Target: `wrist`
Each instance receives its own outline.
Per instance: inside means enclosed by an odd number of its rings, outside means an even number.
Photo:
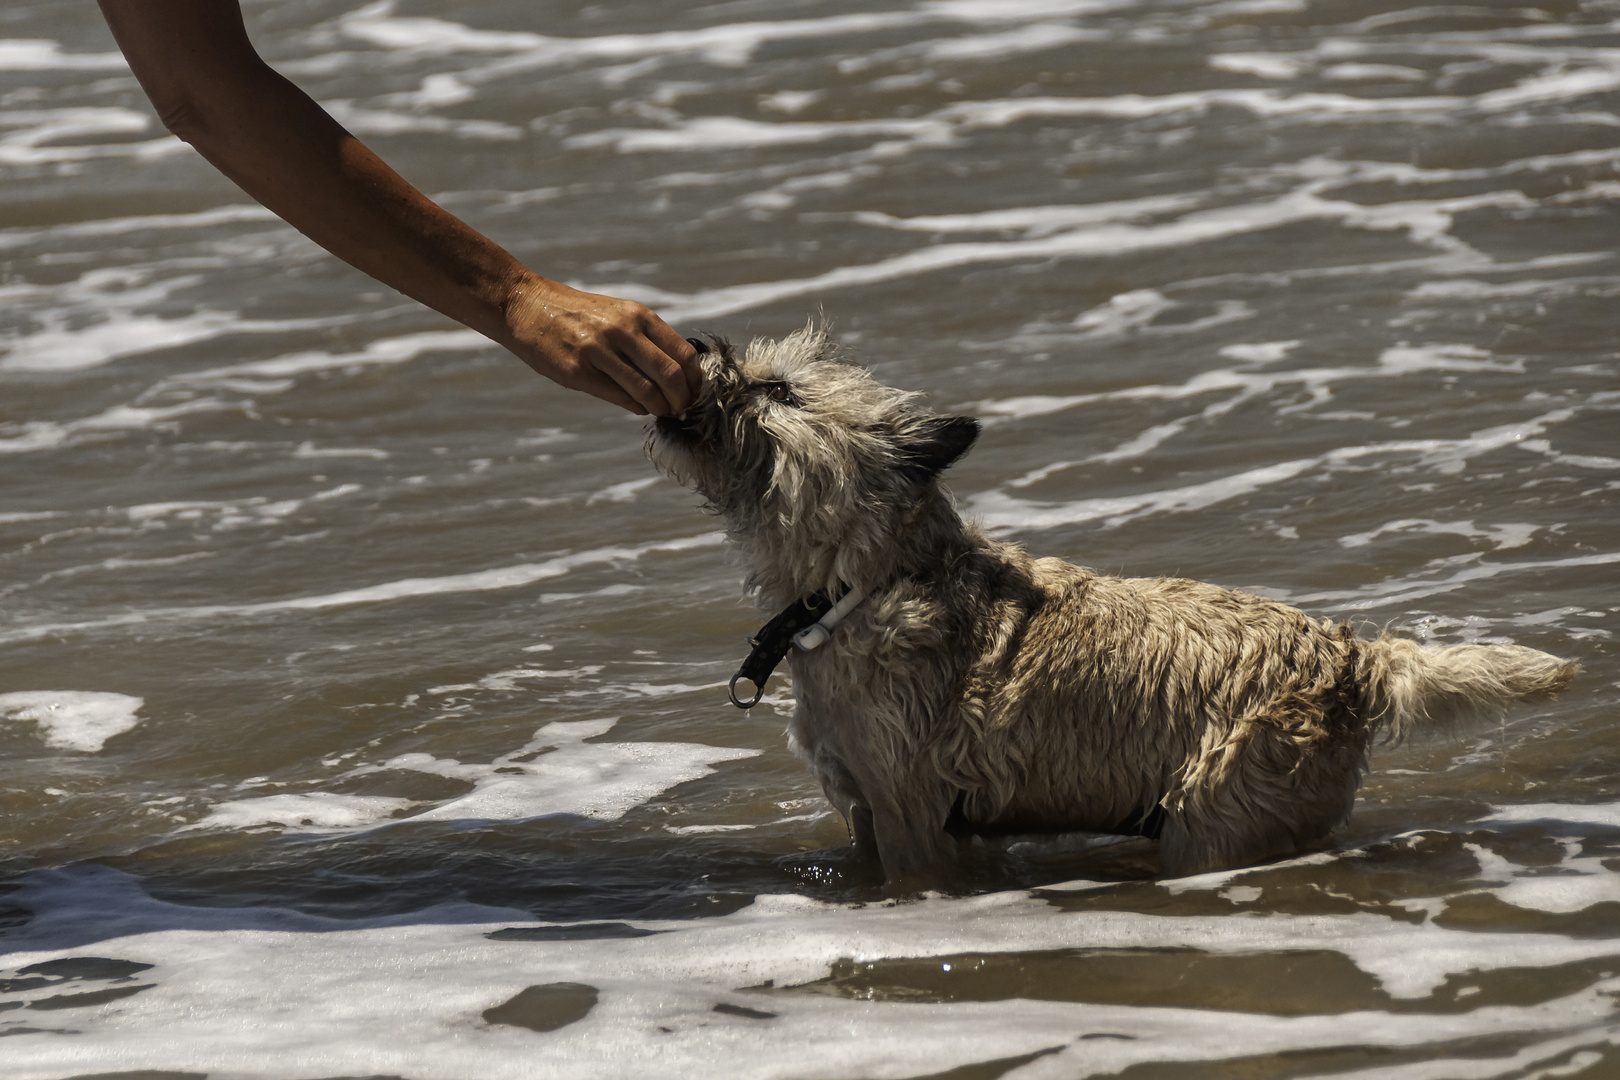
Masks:
[[[497,316],[497,332],[489,335],[510,348],[525,336],[525,329],[533,326],[537,315],[545,311],[547,306],[545,297],[553,283],[520,265],[516,266],[496,284],[491,300]]]

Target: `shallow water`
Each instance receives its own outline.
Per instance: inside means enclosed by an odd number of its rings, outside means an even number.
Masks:
[[[1513,641],[1581,659],[1586,672],[1566,698],[1468,734],[1379,752],[1353,819],[1326,851],[1243,872],[1155,883],[1150,843],[1025,836],[974,845],[955,893],[894,904],[837,851],[845,829],[782,743],[787,678],[748,716],[723,691],[757,621],[710,519],[642,459],[640,421],[543,383],[501,350],[360,277],[257,208],[159,127],[91,7],[12,0],[0,18],[0,890],[0,1073],[8,1077],[663,1076],[820,1077],[1607,1077],[1620,1075],[1620,735],[1616,732],[1619,608],[1620,3],[1409,5],[1386,0],[948,0],[906,3],[249,3],[249,25],[261,50],[413,180],[544,273],[650,302],[684,332],[781,335],[822,311],[845,346],[883,378],[986,421],[979,447],[950,474],[959,501],[1000,536],[1110,572],[1193,576],[1438,642]]]

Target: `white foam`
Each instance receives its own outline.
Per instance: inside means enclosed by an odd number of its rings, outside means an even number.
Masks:
[[[142,310],[172,299],[178,291],[198,285],[203,278],[192,274],[153,282],[149,269],[103,268],[86,272],[75,281],[52,287],[21,285],[0,290],[0,297],[14,301],[37,300],[41,306],[31,313],[41,329],[6,339],[0,370],[35,371],[71,371],[100,366],[123,357],[210,340],[226,334],[280,333],[297,330],[324,328],[352,321],[350,316],[319,318],[260,320],[245,319],[236,314],[200,308],[184,315],[164,318]]]
[[[566,813],[608,822],[676,785],[708,775],[718,763],[758,756],[758,750],[663,742],[588,743],[614,728],[616,717],[601,720],[551,723],[539,728],[528,743],[487,763],[468,763],[417,752],[352,769],[345,778],[395,771],[412,771],[467,782],[474,790],[408,817],[402,812],[417,803],[409,799],[321,792],[291,793],[222,802],[186,829],[237,830],[271,827],[308,832],[340,832],[408,822],[521,820]],[[519,680],[594,673],[600,667],[563,671],[513,669],[464,686],[440,687],[427,691],[434,694],[473,689],[513,690]]]
[[[1107,302],[1076,315],[1072,325],[1087,337],[1104,337],[1119,336],[1148,325],[1161,314],[1173,308],[1175,304],[1156,289],[1138,289],[1114,295]]]
[[[1300,339],[1259,343],[1241,343],[1224,346],[1217,351],[1219,356],[1248,364],[1262,365],[1280,362],[1303,343]]]
[[[927,13],[971,23],[991,23],[1031,19],[1042,20],[1104,13],[1132,7],[1136,0],[923,0],[918,9]]]
[[[847,74],[888,63],[901,58],[914,58],[925,63],[953,63],[990,61],[1067,46],[1080,42],[1108,41],[1112,35],[1105,31],[1083,29],[1066,23],[1036,22],[999,32],[973,32],[965,35],[926,41],[891,49],[885,49],[840,62],[839,71]]]
[[[145,132],[153,123],[149,115],[132,109],[115,106],[100,107],[78,106],[47,109],[11,109],[0,113],[0,128],[16,129],[14,133],[0,137],[0,147],[24,147],[43,142],[83,135],[112,135]]]
[[[436,53],[521,51],[540,47],[556,40],[538,34],[516,31],[481,31],[442,19],[392,16],[393,4],[379,5],[372,4],[350,14],[343,19],[343,30],[346,35],[383,48]]]
[[[1542,822],[1546,822],[1583,827],[1595,826],[1620,829],[1620,804],[1608,803],[1586,804],[1556,803],[1527,803],[1496,807],[1486,816],[1477,819],[1472,823],[1485,827]]]
[[[37,722],[47,746],[89,753],[100,752],[108,739],[134,728],[139,722],[137,713],[144,703],[142,698],[116,693],[92,691],[23,691],[0,694],[0,715],[13,720]]]
[[[825,97],[825,91],[817,90],[796,91],[792,90],[782,90],[761,96],[758,101],[761,107],[771,111],[781,112],[788,115],[795,115]]]
[[[227,619],[297,611],[310,611],[364,604],[384,603],[428,596],[519,588],[566,574],[582,566],[633,560],[647,554],[722,544],[725,534],[713,532],[691,537],[651,542],[636,546],[592,549],[556,557],[547,561],[431,578],[407,578],[354,589],[251,604],[158,608],[80,622],[42,624],[12,628],[0,633],[0,642],[35,639],[49,634],[74,633],[168,620]],[[542,603],[563,596],[541,596]],[[156,504],[165,508],[183,504]],[[629,586],[609,586],[622,591]],[[275,509],[284,504],[265,504]]]
[[[1620,564],[1620,552],[1601,552],[1594,554],[1552,559],[1505,563],[1476,561],[1441,577],[1433,576],[1434,570],[1387,580],[1355,589],[1279,596],[1295,604],[1331,605],[1338,611],[1358,611],[1391,606],[1463,589],[1474,583],[1520,573]]]
[[[1422,371],[1494,371],[1518,373],[1524,369],[1520,361],[1493,361],[1485,351],[1465,345],[1436,345],[1419,348],[1400,347],[1384,350],[1377,367],[1309,368],[1262,373],[1222,368],[1202,372],[1179,384],[1150,384],[1113,391],[1065,396],[1035,395],[980,401],[971,406],[988,424],[1047,415],[1079,406],[1111,401],[1176,400],[1226,391],[1234,392],[1232,399],[1209,407],[1222,411],[1286,385],[1303,384],[1313,404],[1330,399],[1329,388],[1340,382],[1397,376]],[[1088,326],[1098,331],[1137,324],[1143,313],[1166,310],[1150,297],[1142,299],[1136,293],[1124,295],[1131,301],[1103,306],[1119,314],[1115,323],[1102,316],[1087,318]],[[1522,443],[1526,434],[1539,434],[1545,423],[1566,420],[1572,413],[1561,410],[1524,426],[1503,428],[1509,442]],[[1387,444],[1404,448],[1413,444]],[[1212,415],[1207,408],[1201,415]]]
[[[660,477],[650,477],[611,485],[590,495],[586,501],[587,506],[602,502],[625,503],[633,501],[638,493],[659,483]]]
[[[405,363],[428,353],[442,351],[479,351],[496,347],[486,337],[471,330],[421,332],[371,341],[359,350],[343,353],[312,351],[170,376],[144,392],[142,400],[157,398],[170,391],[191,387],[259,394],[279,393],[293,387],[298,376],[326,371]],[[132,431],[173,429],[178,418],[192,413],[240,410],[247,404],[208,397],[163,406],[117,405],[93,416],[63,421],[32,421],[0,426],[0,454],[35,452]],[[57,370],[92,366],[153,346],[150,341],[137,345],[126,343],[121,336],[128,323],[93,332],[101,344],[90,348],[81,334],[48,355],[48,363],[37,354],[19,357],[16,353],[0,361],[0,368]],[[335,319],[256,321],[202,315],[184,321],[193,341],[230,332],[272,332],[348,321],[346,316]]]
[[[852,13],[811,18],[729,23],[692,29],[568,38],[519,31],[481,30],[438,18],[395,16],[391,5],[369,5],[344,17],[341,24],[344,34],[381,48],[430,55],[457,53],[511,54],[511,58],[469,73],[472,79],[485,80],[536,67],[589,62],[628,62],[643,59],[690,55],[720,66],[743,66],[763,44],[862,35],[944,22],[958,22],[976,26],[1047,20],[1121,7],[1115,0],[1072,0],[1050,3],[1028,0],[1016,3],[940,2],[923,4],[912,10]]]
[[[129,431],[172,429],[177,418],[195,413],[229,411],[242,406],[213,398],[200,398],[165,407],[114,406],[92,416],[66,421],[26,421],[1,428],[17,433],[0,436],[0,454],[33,452],[110,437]]]
[[[1018,498],[1000,490],[976,494],[966,501],[967,510],[993,529],[1054,527],[1098,520],[1111,527],[1151,514],[1195,511],[1319,469],[1347,466],[1364,458],[1395,454],[1416,455],[1419,465],[1444,474],[1461,473],[1475,457],[1524,442],[1526,438],[1574,416],[1580,409],[1572,407],[1553,411],[1525,421],[1482,430],[1460,439],[1403,440],[1341,448],[1319,456],[1270,464],[1195,484],[1131,495],[1049,504]],[[1188,392],[1203,376],[1175,388],[1153,387],[1072,398],[1027,398],[983,405],[1022,416],[1054,412],[1085,400],[1178,395]],[[1384,354],[1388,367],[1404,372],[1412,365],[1482,364],[1490,362],[1456,357],[1441,349],[1391,349]],[[1185,420],[1155,428],[1115,451],[1087,460],[1113,460],[1143,452],[1183,429]],[[1243,386],[1251,397],[1250,379],[1269,379],[1275,376],[1224,371],[1211,373],[1213,383]],[[1009,484],[1018,487],[1045,477],[1064,465],[1052,465]],[[1317,594],[1309,599],[1346,599],[1352,594]],[[1510,546],[1519,534],[1512,529],[1499,537]],[[1454,580],[1462,583],[1478,569],[1459,571]],[[1230,408],[1231,401],[1210,408]],[[1428,595],[1420,591],[1400,595]]]
[[[1271,53],[1211,54],[1207,62],[1213,69],[1240,74],[1247,74],[1274,80],[1290,80],[1299,76],[1309,66],[1298,57]]]
[[[1380,115],[1400,116],[1447,112],[1464,105],[1468,99],[1440,95],[1400,98],[1362,98],[1341,94],[1315,92],[1291,94],[1269,89],[1221,89],[1154,95],[1128,94],[1097,98],[1032,97],[957,103],[930,114],[971,128],[1002,127],[1032,119],[1053,118],[1092,118],[1134,120],[1185,113],[1199,115],[1217,107],[1243,110],[1262,117],[1325,118]]]
[[[1578,874],[1564,873],[1554,876],[1516,878],[1508,884],[1492,890],[1497,899],[1516,907],[1557,914],[1572,914],[1601,903],[1620,904],[1620,881],[1599,859],[1595,858],[1566,860],[1559,868],[1565,871],[1581,869]]]
[[[692,30],[615,34],[581,38],[564,38],[519,31],[479,30],[438,18],[398,17],[371,6],[344,18],[342,25],[346,35],[386,49],[431,54],[460,52],[521,54],[523,66],[592,61],[627,61],[641,58],[689,54],[726,67],[744,65],[759,46],[770,42],[867,33],[930,21],[929,15],[903,12],[843,15],[822,18],[727,24]],[[514,71],[511,62],[479,73],[482,78]]]
[[[1317,62],[1325,56],[1323,44],[1307,52],[1285,53],[1239,53],[1217,54],[1210,57],[1208,63],[1213,69],[1281,81],[1293,80],[1316,69]],[[1423,82],[1429,77],[1425,72],[1416,68],[1394,64],[1347,61],[1321,67],[1318,72],[1324,79],[1343,82]]]
[[[1197,317],[1161,321],[1160,316],[1184,307],[1154,289],[1139,289],[1115,295],[1106,302],[1077,315],[1068,327],[1053,327],[1049,324],[1037,323],[1028,325],[1012,340],[1029,344],[1043,344],[1053,339],[1094,340],[1119,337],[1131,334],[1181,334],[1194,333],[1219,325],[1253,317],[1255,311],[1243,300],[1217,300],[1214,313]]]
[[[1517,189],[1447,200],[1406,202],[1374,206],[1322,199],[1316,192],[1333,178],[1318,174],[1309,185],[1264,207],[1239,207],[1193,215],[1149,231],[1063,229],[1058,237],[1030,235],[1021,243],[941,245],[863,266],[840,267],[808,278],[734,286],[686,296],[633,284],[614,287],[664,308],[668,319],[711,318],[798,296],[892,280],[980,262],[1061,257],[1100,257],[1160,246],[1190,245],[1315,218],[1337,220],[1347,228],[1405,231],[1412,242],[1445,251],[1463,266],[1487,266],[1491,260],[1450,233],[1455,214],[1490,207],[1525,210],[1535,203]],[[1355,115],[1372,112],[1419,113],[1456,109],[1469,99],[1439,97],[1363,99],[1323,94],[1280,95],[1274,92],[1245,90],[1189,93],[1149,98],[1133,95],[1104,99],[1026,99],[958,103],[917,119],[775,124],[721,117],[673,120],[667,128],[615,129],[574,136],[575,145],[612,145],[623,151],[666,151],[821,142],[832,139],[881,139],[869,155],[890,155],[903,147],[945,143],[968,131],[1049,116],[1094,116],[1130,119],[1222,107],[1246,108],[1262,116]],[[795,201],[791,191],[774,189],[744,197],[742,206],[780,210]],[[1375,173],[1423,173],[1405,166],[1356,163],[1327,167],[1325,171],[1356,172],[1371,180]],[[1505,175],[1519,169],[1545,170],[1551,163],[1529,159],[1480,171],[1482,175]],[[869,222],[895,227],[895,221],[869,214]],[[1357,267],[1330,268],[1323,273],[1357,272]]]
[[[110,557],[96,562],[68,567],[43,574],[35,581],[36,585],[56,579],[77,576],[94,572],[114,572],[122,570],[174,565],[219,557],[218,551],[195,551],[168,557],[134,558],[119,556]],[[15,585],[0,590],[1,595],[29,588],[29,585]]]
[[[1057,505],[1044,505],[996,491],[978,494],[967,499],[967,511],[991,529],[1040,529],[1100,520],[1110,528],[1151,514],[1193,512],[1301,475],[1317,464],[1316,459],[1302,459],[1264,466],[1197,484],[1143,493],[1139,495],[1079,500]]]
[[[742,117],[710,116],[677,121],[672,129],[609,129],[567,137],[563,145],[573,148],[610,147],[621,153],[652,151],[688,151],[700,148],[707,152],[728,148],[751,148],[819,144],[834,140],[900,136],[915,138],[949,139],[950,127],[933,121],[900,119],[814,122],[808,121],[777,122],[757,121]]]
[[[674,321],[721,316],[795,297],[910,278],[929,273],[983,263],[1060,258],[1114,258],[1124,254],[1199,245],[1310,221],[1336,221],[1348,228],[1376,231],[1405,231],[1412,242],[1464,258],[1471,266],[1487,260],[1453,238],[1448,231],[1455,214],[1486,207],[1529,208],[1533,202],[1516,189],[1459,198],[1368,206],[1324,198],[1308,187],[1263,201],[1195,211],[1164,223],[1144,225],[1113,222],[1067,228],[1053,234],[1013,240],[943,243],[910,251],[872,263],[839,267],[809,277],[729,286],[686,295],[643,287],[635,289],[646,302],[658,305],[666,318]],[[831,134],[837,125],[774,125],[748,121],[713,120],[737,137],[766,139]],[[678,131],[612,132],[612,140],[652,141],[668,149],[679,149]],[[1022,211],[998,211],[1004,215],[1021,214],[1033,221],[1051,208],[1032,208]]]
[[[316,448],[312,441],[305,441],[294,449],[291,456],[296,459],[363,458],[374,460],[388,460],[392,456],[388,451],[370,447],[334,447]],[[358,490],[358,486],[350,485],[348,490]],[[333,497],[330,493],[318,497]]]
[[[1604,67],[1588,67],[1556,73],[1531,76],[1508,88],[1485,92],[1475,99],[1475,106],[1487,112],[1501,112],[1551,101],[1569,101],[1582,97],[1610,92],[1620,87],[1620,67],[1612,64]]]
[[[1237,15],[1248,16],[1270,14],[1288,14],[1302,12],[1308,9],[1308,0],[1221,0],[1202,9],[1205,14],[1220,16],[1228,16]]]
[[[1480,528],[1472,520],[1441,522],[1430,519],[1401,519],[1385,523],[1370,531],[1339,537],[1339,543],[1346,548],[1365,547],[1384,534],[1415,532],[1430,535],[1454,535],[1488,541],[1494,550],[1505,550],[1525,546],[1542,527],[1531,523],[1508,523]]]
[[[65,223],[42,228],[12,228],[0,230],[0,249],[8,249],[46,240],[57,241],[70,238],[95,238],[124,235],[151,230],[210,228],[228,224],[273,222],[280,228],[287,228],[274,213],[261,206],[234,204],[206,210],[187,213],[147,215]]]
[[[18,129],[0,137],[0,165],[35,166],[119,157],[150,158],[188,151],[186,144],[171,136],[139,141],[62,144],[58,140],[81,137],[128,135],[148,131],[152,121],[148,114],[116,106],[102,107],[83,106],[51,109],[19,110],[0,110],[0,128]]]
[[[1594,610],[1586,610],[1577,606],[1564,606],[1537,612],[1525,613],[1514,616],[1508,621],[1514,626],[1564,626],[1565,620],[1572,616],[1596,619],[1605,618],[1607,613]],[[1609,636],[1606,631],[1586,627],[1586,632],[1599,636]],[[1579,633],[1581,629],[1567,628]]]
[[[1025,1077],[1094,1075],[1165,1062],[1205,1063],[1243,1055],[1281,1055],[1344,1047],[1348,1030],[1359,1048],[1428,1052],[1425,1062],[1492,1063],[1492,1058],[1453,1058],[1463,1040],[1518,1034],[1532,1038],[1533,1057],[1558,1042],[1589,1046],[1611,1037],[1613,978],[1535,1005],[1295,1016],[1240,1011],[1013,999],[925,1002],[848,999],[828,994],[738,992],[741,986],[796,986],[824,977],[833,963],[1072,949],[1080,933],[1088,950],[1194,949],[1220,956],[1338,950],[1397,997],[1420,999],[1451,976],[1607,958],[1613,942],[1524,933],[1483,934],[1365,914],[1173,916],[1102,910],[1068,913],[1023,893],[853,906],[769,894],[729,916],[687,921],[639,921],[652,936],[596,940],[492,941],[483,935],[523,917],[465,904],[351,923],[265,909],[187,908],[151,900],[127,876],[100,866],[32,872],[7,899],[37,914],[8,935],[8,964],[18,968],[69,955],[109,956],[154,965],[140,977],[150,988],[108,1006],[75,1010],[71,1033],[9,1038],[8,1058],[23,1075],[64,1075],[89,1068],[160,1069],[248,1075],[408,1075],[429,1080],[477,1075],[495,1080],[533,1076],[536,1048],[543,1048],[546,1075],[563,1079],[640,1074],[652,1060],[659,1076],[757,1075],[762,1062],[789,1062],[794,1074],[839,1078],[943,1072],[966,1065],[1055,1050],[1018,1070]],[[578,982],[597,988],[598,1001],[583,1019],[542,1036],[514,1027],[481,1023],[481,1014],[535,983]],[[716,1002],[770,1012],[768,1020],[715,1013]]]
[[[1611,470],[1620,469],[1620,459],[1599,455],[1588,455],[1568,454],[1556,451],[1547,439],[1525,439],[1518,444],[1520,449],[1544,455],[1558,463],[1591,470]]]
[[[1272,170],[1285,174],[1291,171],[1304,178],[1333,178],[1340,182],[1382,182],[1402,185],[1449,184],[1459,180],[1491,180],[1511,177],[1525,173],[1544,174],[1560,170],[1608,164],[1620,158],[1620,148],[1603,148],[1517,158],[1496,165],[1461,168],[1422,168],[1410,164],[1382,161],[1351,161],[1314,157],[1305,159],[1293,165],[1274,166]],[[1555,260],[1569,256],[1549,256]]]
[[[48,39],[0,39],[0,71],[117,70],[128,70],[127,63],[120,52],[94,53],[63,53],[59,42]]]
[[[190,829],[245,830],[275,826],[290,831],[327,832],[365,827],[389,818],[411,805],[411,799],[322,793],[288,793],[270,796],[224,802],[213,807],[205,818],[185,828]]]
[[[635,560],[648,553],[677,551],[717,544],[723,540],[722,533],[709,533],[697,536],[649,543],[637,546],[592,549],[558,557],[539,563],[522,564],[490,570],[430,578],[412,578],[338,592],[222,609],[226,612],[247,614],[291,610],[313,610],[444,594],[516,588],[563,575],[585,565]],[[177,610],[209,611],[201,608]]]
[[[648,742],[589,743],[584,740],[600,737],[612,729],[618,718],[551,723],[539,728],[529,743],[487,764],[470,764],[420,753],[402,755],[377,765],[360,767],[348,775],[362,775],[391,770],[415,771],[473,783],[474,791],[407,818],[403,822],[521,820],[559,814],[576,815],[604,821],[617,819],[636,806],[673,787],[712,773],[714,764],[758,756],[759,750],[680,743]]]
[[[610,689],[629,694],[654,698],[707,691],[727,686],[726,679],[713,682],[700,684],[674,683],[617,683]]]
[[[344,497],[362,490],[362,485],[349,483],[322,490],[302,498],[291,498],[272,501],[262,495],[233,500],[192,500],[139,504],[123,508],[121,512],[141,531],[167,528],[171,519],[188,523],[194,529],[206,528],[214,532],[228,532],[244,528],[276,526],[310,502],[322,502]]]
[[[1032,119],[1086,117],[1133,120],[1183,113],[1202,114],[1214,108],[1238,108],[1262,117],[1299,119],[1460,113],[1465,111],[1502,112],[1548,98],[1567,99],[1605,92],[1620,83],[1620,70],[1609,67],[1589,67],[1561,75],[1530,79],[1511,89],[1487,93],[1475,98],[1441,95],[1414,97],[1364,97],[1318,92],[1287,94],[1267,89],[1214,89],[1153,96],[1130,94],[1099,98],[1023,98],[955,103],[913,120],[769,124],[723,117],[675,119],[664,129],[613,129],[573,136],[570,146],[612,145],[622,152],[708,150],[718,146],[755,146],[818,142],[836,138],[901,136],[924,144],[950,140],[955,132],[1004,126]],[[1230,55],[1217,61],[1281,75],[1289,61],[1272,55]],[[1042,36],[1032,26],[1003,34],[1002,48],[1037,47]],[[762,38],[738,39],[738,27],[730,27],[726,48],[737,48],[742,61]],[[979,48],[968,39],[960,43],[942,42],[930,47],[939,50]],[[1083,30],[1051,31],[1045,37],[1087,37]],[[864,58],[844,63],[859,67],[871,62]],[[589,39],[594,49],[609,39]]]
[[[393,135],[405,133],[422,132],[493,141],[514,141],[523,137],[524,129],[508,124],[489,120],[457,119],[363,107],[346,100],[322,101],[323,107],[349,131],[363,135]]]
[[[1557,914],[1572,914],[1601,903],[1620,904],[1620,879],[1605,864],[1604,855],[1580,855],[1580,840],[1564,839],[1565,854],[1553,873],[1539,872],[1520,873],[1520,867],[1475,844],[1467,845],[1481,863],[1481,878],[1493,884],[1487,891],[1499,900],[1520,908]],[[1603,828],[1620,829],[1620,807],[1609,804],[1584,805],[1542,803],[1500,807],[1471,825],[1486,828],[1531,824],[1551,824],[1555,830]]]
[[[472,683],[449,684],[430,687],[424,692],[434,696],[478,690],[516,690],[520,682],[535,679],[577,679],[594,675],[604,669],[599,665],[583,665],[578,667],[562,669],[543,669],[528,667],[511,668],[491,673]],[[550,646],[529,648],[537,651],[549,651]]]
[[[877,212],[858,212],[852,216],[857,222],[887,228],[938,233],[1016,231],[1031,237],[1040,237],[1081,226],[1136,220],[1167,213],[1189,210],[1203,201],[1203,195],[1180,194],[1092,204],[1039,206],[945,215],[926,215],[904,218]]]
[[[200,310],[189,315],[169,318],[132,314],[127,307],[108,309],[105,321],[83,328],[69,329],[54,318],[58,325],[9,341],[6,356],[0,359],[0,370],[25,371],[71,371],[100,366],[124,357],[211,340],[229,333],[279,333],[335,325],[348,319],[248,320],[231,313]]]
[[[1575,292],[1595,284],[1597,278],[1523,279],[1501,283],[1493,283],[1467,278],[1461,278],[1444,281],[1423,282],[1407,293],[1407,298],[1414,300],[1441,299],[1473,300],[1528,297],[1554,292]]]
[[[1401,65],[1374,63],[1347,62],[1330,65],[1322,69],[1321,75],[1329,80],[1347,82],[1423,82],[1429,77],[1423,70]]]
[[[293,353],[265,360],[247,362],[174,376],[155,387],[153,393],[176,386],[204,387],[243,378],[282,379],[333,370],[405,363],[431,352],[479,351],[496,347],[489,339],[470,329],[445,331],[428,331],[372,340],[359,350],[338,353],[316,350]]]
[[[1236,391],[1250,397],[1280,386],[1303,383],[1309,390],[1343,381],[1396,376],[1422,371],[1492,371],[1522,373],[1522,362],[1492,360],[1489,353],[1472,346],[1439,344],[1420,348],[1398,347],[1384,350],[1376,367],[1307,368],[1261,373],[1222,368],[1201,372],[1178,384],[1148,384],[1112,391],[1064,396],[1035,395],[979,401],[970,406],[981,416],[1018,419],[1047,415],[1079,406],[1112,401],[1177,400],[1225,391]],[[1163,311],[1151,289],[1118,296],[1106,306],[1119,312]],[[1088,326],[1106,326],[1106,318],[1088,318]],[[1563,420],[1569,414],[1560,412],[1555,417]]]

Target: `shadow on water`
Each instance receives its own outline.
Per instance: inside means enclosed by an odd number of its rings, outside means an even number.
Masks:
[[[279,928],[315,932],[387,925],[488,923],[529,918],[557,926],[515,926],[496,933],[496,940],[577,940],[648,935],[635,921],[700,919],[731,914],[763,894],[792,893],[830,904],[864,904],[892,898],[877,866],[847,849],[801,851],[793,838],[763,834],[741,842],[735,834],[679,836],[567,815],[516,823],[421,823],[341,836],[187,835],[120,857],[16,874],[0,886],[0,953],[43,948],[75,948],[129,934],[175,929]],[[1204,878],[1156,881],[1156,844],[1142,839],[1088,836],[974,838],[964,841],[959,869],[948,883],[932,883],[930,891],[952,897],[1024,889],[1062,913],[1120,912],[1191,918],[1259,914],[1305,917],[1359,914],[1472,931],[1543,934],[1587,940],[1620,936],[1620,903],[1596,902],[1565,913],[1517,906],[1495,890],[1507,881],[1605,872],[1620,860],[1620,829],[1592,822],[1530,821],[1468,825],[1368,837],[1356,845]]]
[[[116,936],[168,929],[228,929],[266,926],[266,920],[295,930],[339,930],[371,925],[486,922],[529,917],[549,923],[578,925],[579,934],[548,928],[511,928],[513,940],[640,935],[626,920],[682,920],[721,916],[740,910],[762,893],[792,893],[829,903],[860,904],[889,899],[880,866],[847,848],[805,851],[800,838],[761,837],[746,845],[730,834],[673,837],[660,831],[627,832],[622,823],[560,815],[523,823],[424,822],[341,836],[224,833],[177,837],[133,853],[14,874],[0,884],[0,954],[20,949],[81,947]],[[1150,840],[1076,835],[1050,838],[965,839],[959,869],[949,882],[930,883],[930,890],[956,896],[1034,888],[1060,880],[1144,881],[1154,875],[1157,848]]]

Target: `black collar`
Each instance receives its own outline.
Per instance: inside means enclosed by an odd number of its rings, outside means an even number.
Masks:
[[[789,649],[795,635],[814,624],[834,605],[824,594],[817,593],[792,603],[747,640],[754,648],[731,680],[728,689],[731,702],[739,708],[747,709],[758,703],[764,695],[766,683]],[[754,697],[746,700],[739,698],[736,684],[741,680],[747,680],[755,686]]]

